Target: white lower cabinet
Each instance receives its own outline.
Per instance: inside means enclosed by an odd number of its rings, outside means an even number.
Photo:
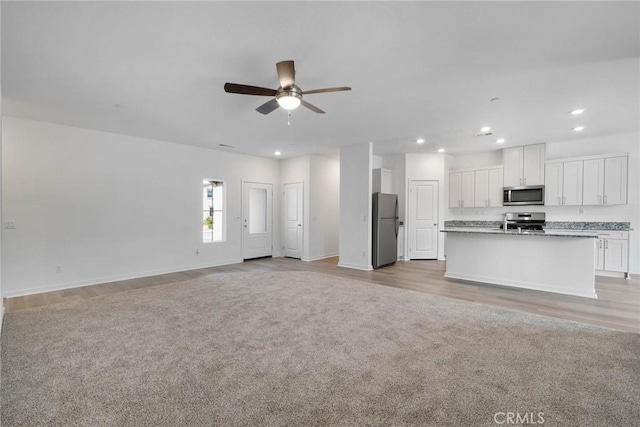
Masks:
[[[628,277],[628,231],[612,231],[610,232],[598,232],[598,238],[595,244],[595,264],[596,274],[617,273],[622,273]]]

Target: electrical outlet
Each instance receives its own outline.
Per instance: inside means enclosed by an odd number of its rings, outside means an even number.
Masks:
[[[57,267],[57,273],[61,273],[62,271],[62,267],[63,266],[59,265]]]

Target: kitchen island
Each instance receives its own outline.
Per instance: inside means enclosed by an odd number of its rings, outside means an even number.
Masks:
[[[505,231],[498,229],[466,228],[446,228],[441,231],[446,233],[446,270],[445,277],[529,289],[593,298],[598,298],[595,289],[595,273],[594,242],[598,234],[557,232],[531,232]]]

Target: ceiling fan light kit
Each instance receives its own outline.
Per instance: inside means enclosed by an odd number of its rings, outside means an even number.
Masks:
[[[322,114],[326,113],[314,105],[307,102],[302,99],[304,94],[325,93],[329,92],[350,91],[351,87],[336,87],[310,90],[305,92],[300,89],[295,83],[295,73],[294,60],[277,62],[276,67],[280,86],[277,90],[273,89],[247,85],[231,83],[225,83],[224,88],[225,92],[246,95],[267,96],[274,98],[255,109],[262,114],[268,114],[280,107],[288,111],[294,110],[301,105],[316,113]]]
[[[280,107],[286,110],[293,110],[300,106],[302,98],[302,93],[299,87],[294,85],[289,88],[285,90],[285,89],[280,88],[276,95],[276,99]]]

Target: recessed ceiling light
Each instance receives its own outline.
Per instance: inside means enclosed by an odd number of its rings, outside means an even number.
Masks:
[[[439,151],[437,152],[441,153],[445,152],[445,149],[443,148],[441,148],[437,150]]]
[[[498,144],[503,144],[505,141],[505,139],[501,138],[496,141]]]
[[[277,156],[280,156],[281,154],[281,152],[280,151],[276,151],[273,153]]]
[[[572,129],[575,131],[580,131],[584,130],[584,126],[577,126]]]
[[[482,132],[489,132],[491,129],[491,127],[487,126],[483,127],[479,130]]]
[[[422,144],[426,141],[422,138],[420,138],[416,140],[416,143],[418,144]]]
[[[578,115],[582,114],[585,110],[583,109],[576,109],[569,112],[573,115]]]

